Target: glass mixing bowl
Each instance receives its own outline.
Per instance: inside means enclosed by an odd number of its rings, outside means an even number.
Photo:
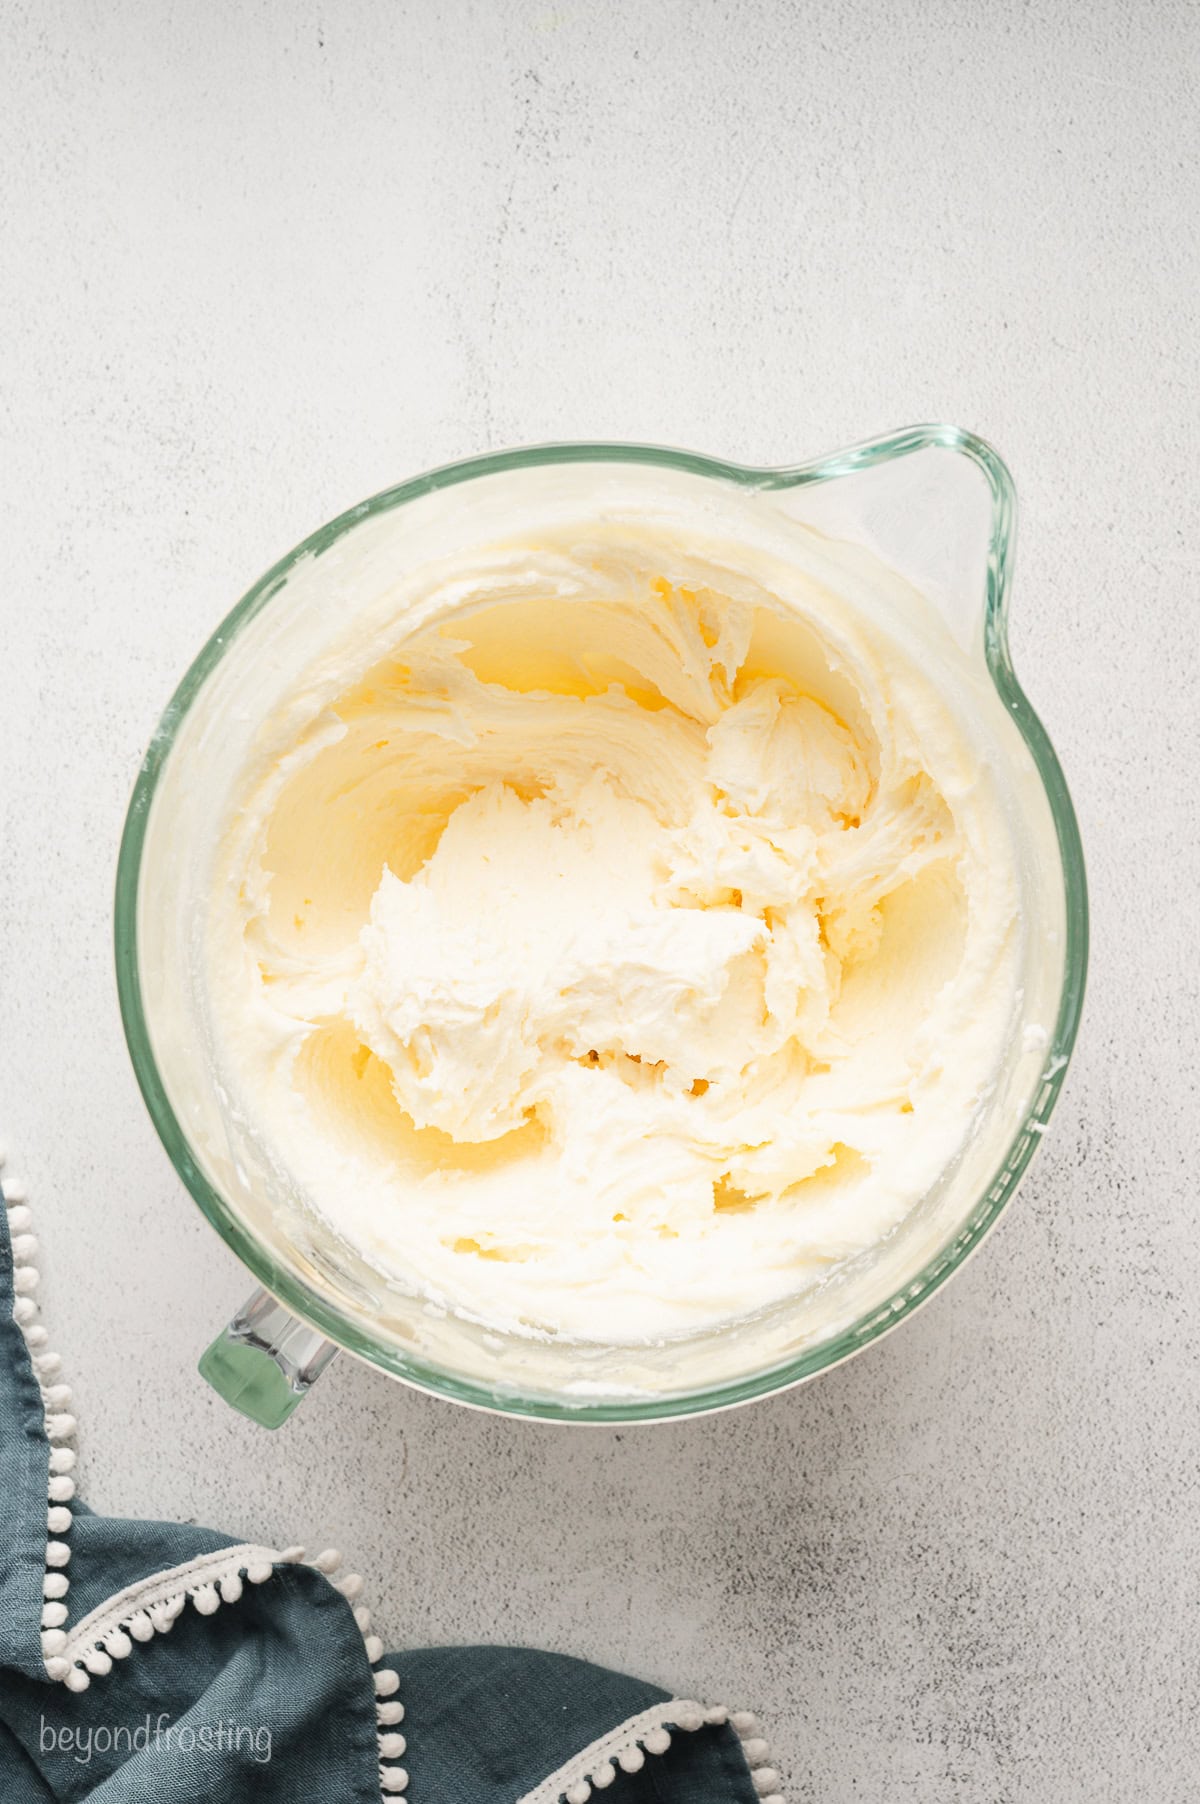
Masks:
[[[1015,523],[1013,481],[995,451],[969,432],[935,424],[906,430],[793,468],[748,468],[673,450],[619,444],[567,444],[500,453],[447,466],[386,491],[322,528],[275,566],[246,595],[206,644],[169,703],[139,773],[125,825],[116,884],[115,943],[121,1009],[134,1068],[153,1121],[178,1173],[208,1219],[263,1286],[203,1357],[200,1369],[230,1402],[269,1427],[283,1421],[340,1347],[407,1383],[465,1404],[567,1423],[651,1421],[728,1407],[806,1380],[858,1352],[905,1319],[959,1268],[999,1216],[1038,1147],[1061,1086],[1079,1022],[1088,950],[1085,875],[1077,824],[1056,754],[1013,674],[1005,631]],[[1020,1012],[994,1093],[962,1153],[894,1233],[811,1289],[746,1319],[683,1340],[608,1348],[496,1332],[397,1289],[336,1238],[232,1110],[210,1042],[196,945],[214,848],[233,779],[270,703],[347,622],[348,610],[382,606],[400,571],[476,543],[531,532],[553,514],[631,507],[667,516],[699,505],[729,533],[795,556],[837,553],[860,602],[889,626],[988,727],[993,759],[1002,764],[1018,848],[1025,947]]]

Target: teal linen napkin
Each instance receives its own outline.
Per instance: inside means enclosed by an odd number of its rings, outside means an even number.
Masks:
[[[505,1647],[440,1648],[384,1654],[352,1576],[335,1583],[337,1556],[255,1547],[202,1528],[152,1521],[107,1519],[90,1512],[75,1493],[70,1401],[35,1306],[37,1241],[22,1190],[10,1181],[0,1214],[0,1762],[1,1804],[373,1804],[401,1794],[412,1804],[580,1804],[597,1794],[616,1804],[783,1804],[752,1718],[673,1698],[655,1686],[562,1656]]]

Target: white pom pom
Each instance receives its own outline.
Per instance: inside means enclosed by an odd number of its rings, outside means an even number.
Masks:
[[[31,1233],[16,1234],[11,1243],[12,1258],[19,1265],[30,1265],[39,1251],[39,1244],[36,1237]]]
[[[342,1555],[337,1549],[327,1549],[320,1553],[311,1563],[314,1567],[328,1575],[336,1572],[342,1563]]]
[[[155,1632],[161,1634],[165,1634],[171,1631],[174,1621],[174,1616],[162,1603],[150,1605],[147,1612]],[[202,1614],[210,1612],[201,1611]]]
[[[48,1352],[35,1355],[33,1362],[35,1369],[42,1381],[52,1380],[62,1371],[62,1358],[56,1353]]]
[[[401,1767],[380,1768],[380,1781],[383,1791],[394,1794],[403,1792],[407,1788],[409,1776],[407,1771]]]
[[[49,1508],[47,1512],[47,1525],[50,1532],[54,1534],[62,1534],[69,1531],[73,1520],[71,1511],[64,1506],[58,1505]]]
[[[377,1696],[385,1698],[392,1696],[399,1687],[399,1679],[394,1670],[385,1668],[374,1673],[374,1685]]]
[[[761,1767],[752,1771],[751,1778],[756,1790],[762,1798],[777,1791],[780,1781],[780,1774],[776,1769],[768,1767]]]
[[[69,1563],[71,1556],[71,1548],[61,1541],[53,1540],[47,1544],[46,1553],[46,1564],[52,1568],[63,1568]]]
[[[378,1741],[381,1758],[388,1760],[397,1760],[405,1754],[407,1746],[406,1739],[401,1733],[387,1733],[379,1736]]]
[[[280,1563],[298,1563],[304,1560],[306,1549],[302,1546],[292,1546],[282,1551],[279,1557]]]
[[[41,1617],[43,1627],[49,1629],[61,1627],[68,1620],[68,1610],[65,1604],[58,1602],[50,1602],[43,1605]]]
[[[744,1737],[753,1733],[757,1726],[757,1718],[753,1713],[743,1711],[733,1713],[730,1718],[731,1723],[740,1736]]]
[[[49,1338],[48,1331],[41,1323],[31,1326],[26,1326],[24,1331],[27,1345],[31,1350],[36,1350],[46,1347]],[[22,1320],[14,1307],[14,1316],[18,1321]]]
[[[47,1656],[60,1654],[67,1644],[67,1637],[61,1628],[50,1628],[41,1635],[41,1643],[43,1654]]]
[[[640,1747],[634,1745],[622,1751],[618,1756],[618,1762],[622,1770],[629,1775],[641,1770],[645,1763],[645,1755]]]
[[[587,1804],[591,1796],[591,1784],[585,1779],[572,1786],[566,1793],[567,1804]]]
[[[59,1383],[47,1387],[44,1392],[44,1401],[47,1407],[53,1410],[67,1410],[72,1402],[72,1391],[68,1385]]]
[[[703,1713],[697,1704],[685,1701],[678,1704],[675,1709],[675,1720],[677,1727],[686,1732],[692,1732],[699,1729],[703,1722]]]
[[[743,1745],[743,1750],[746,1760],[752,1767],[764,1764],[768,1757],[770,1752],[769,1744],[761,1738],[746,1739]]]
[[[4,1180],[4,1194],[10,1209],[15,1206],[26,1204],[28,1199],[28,1191],[24,1180],[14,1176],[10,1176]]]
[[[659,1727],[649,1731],[644,1737],[644,1744],[648,1752],[654,1755],[661,1755],[667,1752],[671,1744],[671,1738],[669,1733],[665,1728]]]
[[[86,1653],[85,1664],[88,1671],[97,1676],[105,1676],[112,1671],[112,1658],[101,1648],[93,1648]]]
[[[604,1762],[596,1768],[590,1776],[593,1787],[599,1790],[607,1789],[614,1781],[616,1777],[616,1768],[609,1762]]]
[[[90,1677],[86,1671],[78,1667],[72,1667],[65,1676],[64,1682],[69,1690],[75,1693],[82,1693],[90,1687]]]
[[[389,1726],[403,1721],[405,1712],[403,1706],[399,1701],[377,1702],[376,1709],[377,1721],[384,1726]]]
[[[74,1470],[77,1462],[77,1455],[73,1448],[65,1447],[57,1447],[50,1450],[49,1461],[50,1472],[54,1474],[62,1474],[69,1473]]]
[[[77,1423],[75,1416],[68,1413],[56,1413],[46,1416],[45,1427],[47,1436],[50,1440],[63,1441],[72,1437],[76,1433]]]
[[[52,1680],[63,1681],[71,1670],[70,1662],[63,1657],[58,1656],[45,1660],[45,1669],[48,1675]]]
[[[196,1589],[192,1594],[192,1600],[198,1613],[204,1616],[211,1616],[218,1610],[221,1600],[216,1587],[211,1584],[204,1584]]]
[[[729,1714],[727,1706],[718,1705],[707,1708],[704,1713],[704,1719],[707,1724],[714,1725],[724,1724],[728,1720]]]
[[[12,1313],[15,1321],[23,1328],[27,1328],[33,1323],[37,1313],[37,1305],[29,1295],[18,1295],[14,1301]],[[27,1336],[29,1343],[33,1345],[31,1336]]]
[[[12,1282],[14,1292],[19,1296],[29,1296],[37,1289],[40,1279],[39,1273],[36,1267],[27,1264],[16,1267],[13,1273]]]
[[[118,1628],[110,1633],[105,1639],[104,1645],[114,1660],[120,1660],[128,1657],[132,1650],[132,1643],[129,1636],[122,1630]]]
[[[24,1204],[10,1204],[8,1212],[8,1219],[10,1231],[14,1236],[28,1231],[32,1225],[32,1213]]]
[[[365,1648],[369,1664],[374,1665],[383,1657],[384,1647],[383,1641],[375,1635],[365,1637]]]
[[[264,1583],[272,1577],[273,1568],[271,1564],[266,1562],[255,1562],[246,1566],[246,1577],[251,1583],[258,1584]]]
[[[66,1596],[69,1588],[69,1580],[66,1575],[59,1572],[50,1572],[45,1575],[43,1582],[43,1596],[49,1599],[60,1599]]]
[[[134,1641],[145,1643],[151,1641],[155,1631],[149,1616],[144,1611],[138,1611],[130,1619],[127,1625],[128,1631]]]
[[[65,1503],[74,1497],[76,1488],[74,1481],[68,1477],[53,1477],[49,1480],[48,1489],[48,1498],[53,1503]]]
[[[219,1588],[221,1597],[228,1603],[235,1603],[240,1599],[243,1593],[243,1584],[239,1575],[233,1574],[221,1580]]]
[[[352,1574],[337,1582],[335,1588],[350,1601],[354,1602],[362,1593],[365,1583],[359,1574]]]

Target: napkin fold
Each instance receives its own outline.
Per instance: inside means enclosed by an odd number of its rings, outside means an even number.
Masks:
[[[597,1793],[613,1804],[780,1804],[778,1778],[752,1716],[673,1697],[653,1685],[564,1656],[508,1647],[459,1647],[387,1652],[373,1631],[359,1576],[340,1576],[340,1555],[263,1547],[190,1525],[101,1517],[76,1495],[71,1398],[37,1309],[37,1243],[23,1187],[10,1178],[0,1189],[0,1799],[9,1804],[376,1804],[401,1795],[412,1804],[585,1804]]]

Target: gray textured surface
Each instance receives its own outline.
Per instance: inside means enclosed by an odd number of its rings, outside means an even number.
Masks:
[[[196,1518],[269,1540],[336,1541],[368,1575],[391,1639],[509,1638],[565,1647],[759,1710],[779,1749],[792,1804],[1192,1800],[1199,1792],[1200,1235],[1196,1231],[1197,528],[1197,10],[1179,5],[744,4],[271,4],[198,7],[121,3],[4,7],[0,118],[7,226],[0,272],[3,648],[0,1125],[31,1188],[46,1239],[47,1308],[78,1388],[86,1491],[100,1508]],[[681,443],[755,461],[786,460],[929,416],[983,430],[1011,461],[1023,498],[1014,653],[1072,777],[1091,860],[1096,948],[1085,1038],[1049,1145],[1004,1225],[953,1288],[891,1341],[797,1395],[691,1426],[586,1436],[457,1413],[342,1362],[281,1437],[256,1433],[204,1391],[193,1361],[246,1283],[177,1184],[142,1111],[121,1040],[108,943],[114,853],[128,788],[162,701],[221,612],[273,558],[342,507],[408,472],[501,442],[606,435]]]

